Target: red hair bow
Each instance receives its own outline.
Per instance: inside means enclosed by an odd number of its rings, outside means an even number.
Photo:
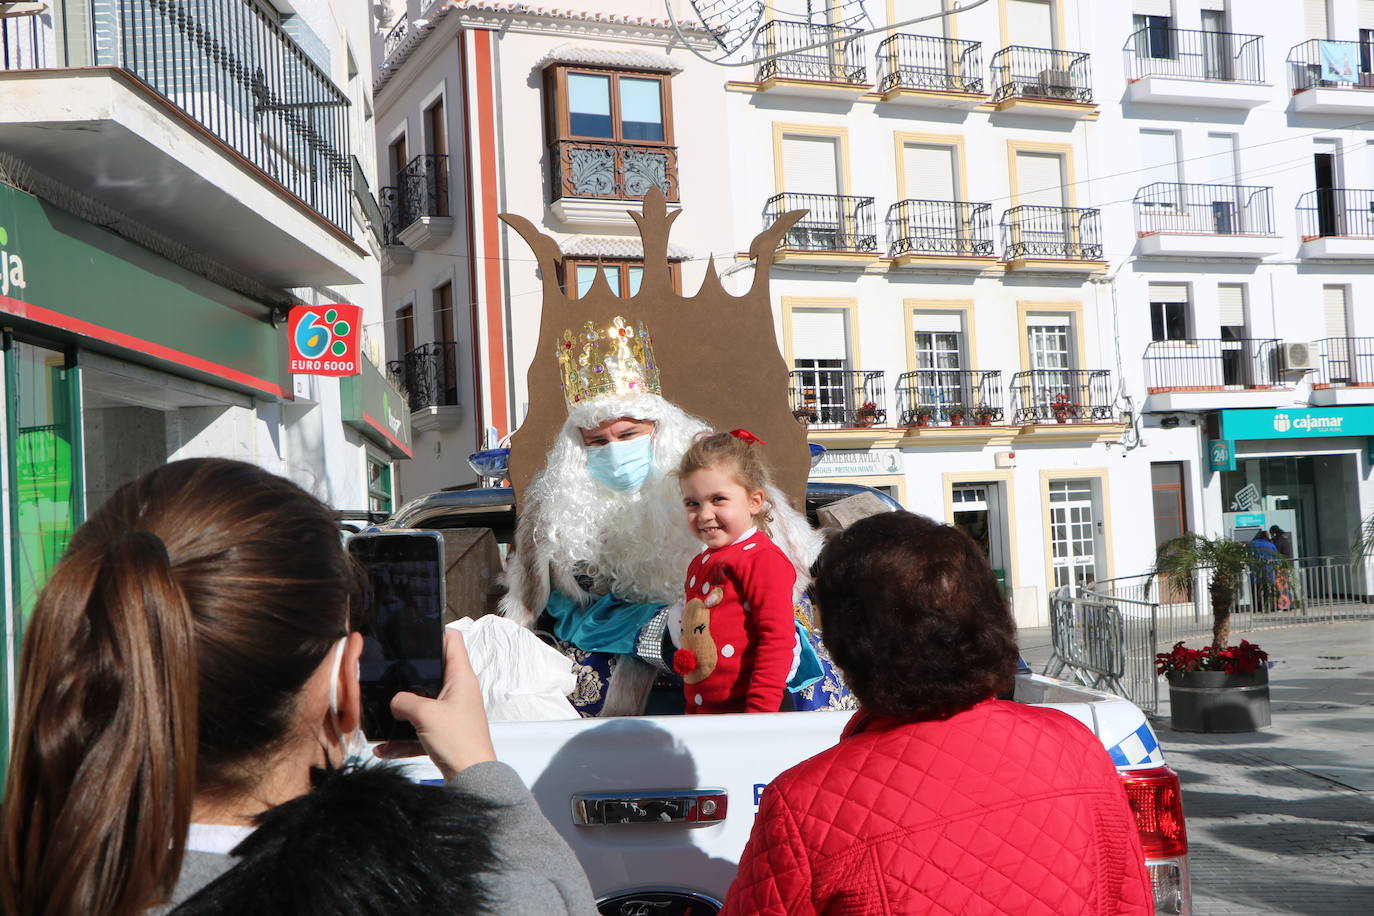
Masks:
[[[761,445],[767,444],[745,428],[731,430],[729,434],[746,442]]]

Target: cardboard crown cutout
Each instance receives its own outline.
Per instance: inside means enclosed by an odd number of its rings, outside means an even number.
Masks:
[[[712,260],[707,263],[704,279],[695,296],[685,298],[674,290],[666,253],[670,228],[680,211],[668,213],[662,192],[654,187],[644,196],[641,215],[629,210],[640,231],[644,255],[642,282],[634,297],[619,298],[599,270],[590,289],[578,299],[568,298],[560,284],[562,254],[557,243],[524,218],[510,213],[500,215],[532,248],[542,273],[543,301],[538,342],[527,375],[529,412],[511,440],[510,479],[521,504],[526,485],[539,470],[567,417],[565,343],[589,325],[597,334],[614,327],[645,328],[652,337],[652,357],[663,397],[719,430],[748,428],[768,444],[762,448],[777,486],[802,508],[810,462],[805,430],[792,415],[788,395],[788,368],[777,346],[768,282],[772,259],[780,239],[806,211],[789,211],[753,239],[749,249],[755,272],[749,291],[737,297],[724,290]],[[576,392],[593,398],[598,392],[588,389]]]

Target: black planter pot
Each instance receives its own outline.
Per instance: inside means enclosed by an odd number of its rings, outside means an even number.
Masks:
[[[1254,672],[1233,674],[1212,671],[1192,672],[1168,672],[1168,679],[1172,728],[1182,731],[1218,733],[1253,731],[1271,725],[1270,704],[1267,668],[1261,667]]]

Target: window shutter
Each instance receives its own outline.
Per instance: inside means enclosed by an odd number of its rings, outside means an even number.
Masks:
[[[1347,316],[1346,288],[1342,286],[1323,286],[1323,308],[1325,323],[1325,332],[1327,337],[1347,337]]]
[[[794,309],[791,314],[793,357],[804,359],[848,359],[845,313],[838,309]]]
[[[1016,156],[1018,204],[1060,207],[1064,206],[1062,162],[1060,155],[1049,153],[1018,152]]]
[[[1026,321],[1026,327],[1066,327],[1072,324],[1071,316],[1063,313],[1040,313],[1036,314],[1027,314]]]
[[[1374,30],[1374,0],[1359,0],[1358,7],[1358,27],[1362,29]]]
[[[917,311],[914,316],[914,330],[920,332],[949,333],[963,333],[963,312],[951,310]]]
[[[1224,13],[1226,8],[1226,0],[1202,0],[1199,4],[1200,9],[1206,11],[1211,11]]]
[[[786,135],[783,141],[784,176],[783,189],[787,192],[838,195],[837,143],[836,138]]]
[[[1326,40],[1329,36],[1327,18],[1327,0],[1304,0],[1304,20],[1307,39],[1319,39]]]
[[[1132,11],[1138,15],[1149,15],[1165,17],[1172,17],[1171,0],[1133,0]]]
[[[1007,0],[1007,11],[1008,43],[1039,48],[1053,48],[1057,46],[1053,21],[1053,9],[1049,0]]]
[[[1178,302],[1187,303],[1189,299],[1187,284],[1159,283],[1149,283],[1149,302]]]
[[[954,177],[955,159],[953,147],[908,144],[904,148],[904,163],[906,196],[911,199],[950,201],[958,200]]]
[[[1237,284],[1218,285],[1218,303],[1219,323],[1221,327],[1245,328],[1245,311],[1244,286]]]

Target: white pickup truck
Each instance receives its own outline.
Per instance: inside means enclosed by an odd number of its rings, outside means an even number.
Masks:
[[[544,812],[577,853],[605,916],[715,916],[734,876],[765,786],[786,768],[835,744],[850,714],[841,710],[747,715],[673,716],[492,723],[497,756],[515,768],[529,785]],[[1113,695],[1032,673],[1023,667],[1016,678],[1015,701],[1054,707],[1078,719],[1097,735],[1117,765],[1134,810],[1154,888],[1156,914],[1187,914],[1191,912],[1187,846],[1178,778],[1168,766],[1145,715],[1131,703]],[[515,504],[508,488],[440,492],[408,503],[387,525],[423,529],[490,528],[500,542],[509,543],[514,530]],[[857,491],[854,485],[811,485],[807,509]],[[413,765],[416,779],[438,779],[437,770],[426,762]]]

